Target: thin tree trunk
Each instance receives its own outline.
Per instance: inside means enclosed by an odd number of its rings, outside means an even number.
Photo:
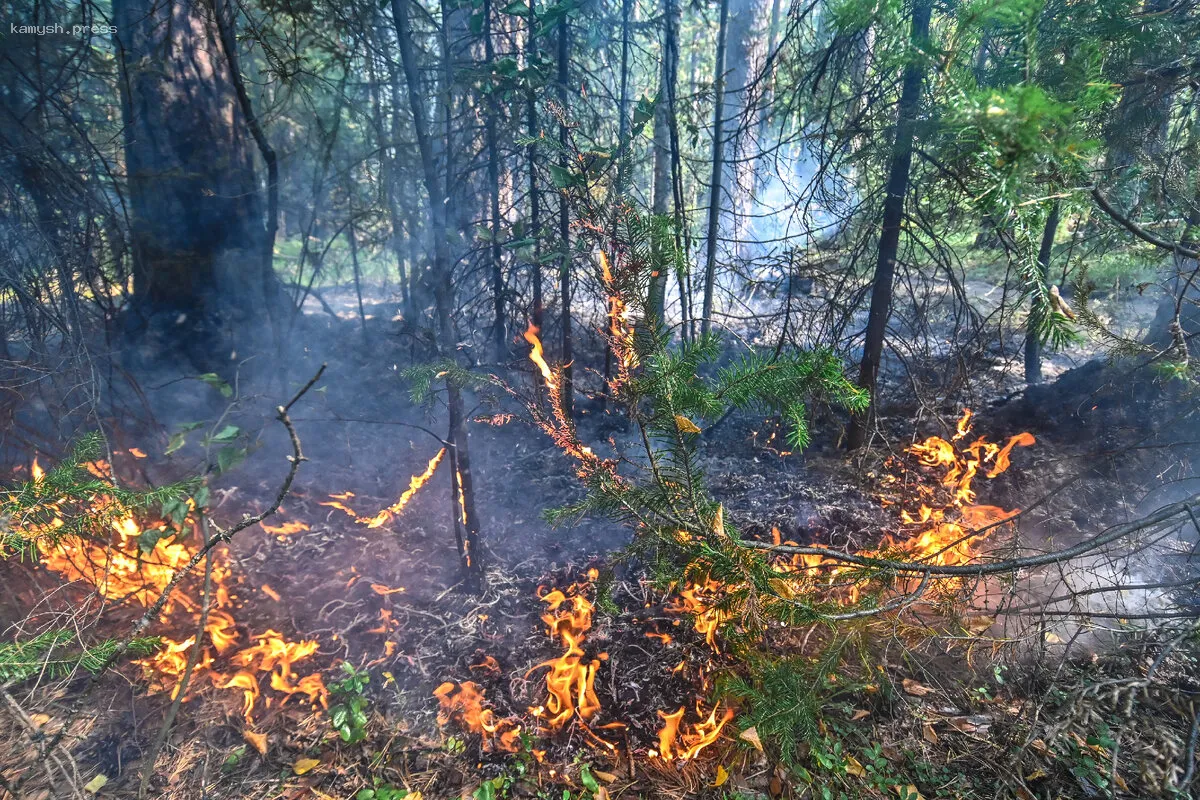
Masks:
[[[358,253],[356,227],[353,217],[354,213],[353,206],[350,211],[352,218],[347,227],[346,235],[349,244],[352,262],[354,283],[360,320],[360,326],[364,342],[366,341],[367,335],[363,297],[361,282],[361,273]]]
[[[434,253],[435,299],[438,315],[438,339],[443,358],[454,358],[455,340],[451,320],[453,301],[451,278],[451,258],[447,233],[446,186],[442,181],[434,156],[432,140],[419,81],[419,68],[416,61],[408,12],[410,0],[390,0],[408,92],[424,180],[429,200]],[[463,497],[452,496],[451,501],[456,519],[460,511],[465,521],[460,560],[468,590],[477,591],[481,586],[482,569],[478,520],[474,507],[468,441],[465,422],[465,407],[460,386],[452,379],[446,381],[449,416],[448,442],[461,484]],[[448,108],[449,85],[443,85],[443,107]],[[441,72],[444,84],[446,69]],[[443,52],[443,62],[449,57]]]
[[[499,111],[495,98],[495,92],[488,92],[485,114],[485,143],[488,165],[488,178],[490,229],[490,240],[489,255],[491,271],[494,313],[493,330],[493,344],[496,363],[504,363],[507,346],[507,324],[504,298],[505,288],[501,254],[499,150],[497,138],[497,119]],[[492,38],[492,0],[483,0],[483,25],[482,34],[484,41],[486,71],[490,73],[494,57],[494,48]]]
[[[531,323],[540,330],[543,326],[544,305],[541,248],[540,194],[537,176],[537,148],[536,141],[540,134],[538,127],[537,94],[532,84],[527,90],[526,101],[527,126],[529,142],[527,150],[530,214],[530,234],[533,241],[533,255],[531,267],[532,300]],[[526,45],[527,54],[526,65],[537,62],[538,43],[536,39],[537,23],[535,0],[529,0],[529,27]]]
[[[387,207],[391,229],[389,244],[396,262],[398,284],[401,292],[401,304],[407,314],[410,308],[409,282],[406,278],[406,272],[401,233],[404,227],[398,201],[400,190],[397,185],[399,145],[398,80],[393,67],[388,62],[387,67],[389,87],[392,95],[392,121],[390,133],[384,118],[382,107],[381,72],[376,65],[376,56],[374,52],[367,58],[368,74],[371,86],[370,96],[377,146],[380,150],[382,191]],[[373,33],[371,38],[377,48],[382,49],[382,43],[377,33]]]
[[[571,275],[572,261],[569,222],[569,206],[566,192],[559,191],[559,239],[562,250],[560,266],[561,328],[562,389],[561,396],[562,411],[569,420],[573,415],[573,371],[572,294]],[[565,117],[568,99],[569,63],[569,25],[565,13],[558,24],[557,78],[559,99],[564,117],[559,127],[559,142],[562,149],[559,165],[565,172],[569,168],[566,150],[568,142],[568,130]]]
[[[721,0],[715,68],[714,95],[714,117],[712,146],[710,191],[706,240],[706,256],[703,305],[700,333],[702,337],[710,334],[713,312],[714,291],[724,165],[724,140],[723,129],[725,102],[725,55],[727,43],[729,0]]]
[[[617,209],[612,218],[611,239],[616,241],[620,212],[620,199],[625,190],[630,146],[629,138],[628,95],[630,37],[630,23],[632,0],[622,0],[621,57],[619,69],[619,91],[617,104],[618,124],[618,158],[615,191],[617,198]],[[606,339],[605,346],[603,372],[604,383],[606,388],[612,376],[613,356],[612,343]],[[603,414],[607,407],[607,391],[600,394],[600,410]]]
[[[633,0],[622,0],[621,9],[622,23],[618,110],[618,149],[624,154],[619,161],[617,167],[616,192],[618,196],[624,194],[627,178],[628,146],[627,139],[629,134],[628,91],[630,48],[630,23]]]
[[[1031,308],[1027,324],[1024,352],[1024,370],[1026,383],[1033,384],[1041,383],[1042,378],[1040,325],[1042,321]],[[1047,217],[1040,244],[1038,258],[1039,269],[1044,282],[1049,282],[1049,270],[1054,239],[1059,222],[1061,210],[1060,201],[1054,200]]]
[[[910,60],[904,69],[896,130],[883,209],[883,218],[864,346],[858,383],[870,395],[871,409],[853,418],[848,431],[847,446],[854,450],[865,443],[869,426],[873,419],[877,380],[886,330],[892,303],[894,274],[903,222],[905,199],[908,190],[913,149],[916,117],[919,110],[925,69],[921,60],[922,46],[928,37],[931,13],[931,0],[915,0],[912,17]]]
[[[676,223],[678,223],[678,202],[674,190],[674,153],[672,132],[678,65],[678,51],[676,37],[678,22],[678,0],[665,0],[660,84],[654,122],[654,154],[652,210],[655,215],[664,216],[671,212],[672,200],[676,203]],[[660,269],[652,274],[649,286],[648,303],[654,326],[661,327],[665,321],[665,301],[668,276],[664,267],[664,258],[655,258],[655,265]],[[677,247],[679,234],[677,229],[675,233]]]

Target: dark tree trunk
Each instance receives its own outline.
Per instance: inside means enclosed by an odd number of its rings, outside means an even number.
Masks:
[[[653,145],[654,156],[652,210],[655,215],[664,216],[671,212],[672,202],[675,198],[673,177],[674,166],[672,134],[678,67],[677,31],[679,20],[679,6],[677,0],[665,0],[662,54],[658,105],[655,110]],[[656,258],[654,264],[660,268],[652,276],[649,284],[648,307],[653,318],[652,325],[661,326],[665,319],[665,299],[668,276],[662,268],[664,258]]]
[[[253,315],[277,308],[282,296],[269,263],[277,220],[266,220],[254,169],[251,126],[258,123],[245,115],[249,99],[238,97],[235,50],[225,53],[221,27],[231,33],[233,22],[229,7],[219,2],[215,8],[199,0],[115,0],[113,6],[122,76],[122,101],[134,272],[134,299],[143,317],[165,310],[188,328],[194,344],[196,331],[215,333],[220,337],[200,337],[207,347],[235,333],[252,335]],[[272,179],[267,190],[274,196],[275,184]]]
[[[530,214],[530,235],[533,239],[533,255],[531,267],[532,298],[531,323],[540,330],[543,326],[544,301],[541,250],[540,192],[537,176],[537,149],[536,140],[540,133],[538,126],[537,93],[531,83],[526,95],[526,111],[529,142],[527,149]],[[538,47],[536,33],[538,24],[536,16],[535,0],[529,0],[529,30],[527,44],[527,63],[536,63]]]
[[[507,325],[505,302],[505,284],[502,266],[500,214],[500,159],[497,130],[497,118],[500,112],[496,100],[496,92],[488,92],[485,114],[485,139],[488,179],[490,239],[489,254],[491,271],[494,313],[493,330],[493,343],[496,363],[504,363],[507,351]],[[483,0],[483,30],[486,70],[490,71],[494,58],[494,48],[492,38],[492,0]]]
[[[711,329],[713,311],[716,271],[716,264],[724,171],[724,140],[723,127],[725,108],[725,54],[727,45],[729,0],[721,0],[714,77],[714,116],[712,145],[710,190],[706,236],[706,254],[701,327],[701,336],[707,335]]]
[[[1040,383],[1042,378],[1041,369],[1041,339],[1039,330],[1041,321],[1032,308],[1027,323],[1027,329],[1024,350],[1024,369],[1026,382],[1032,384]],[[1061,205],[1056,199],[1051,207],[1044,228],[1039,248],[1038,263],[1043,282],[1049,282],[1049,269],[1055,233],[1059,224]]]
[[[858,384],[869,393],[872,405],[868,411],[852,418],[846,445],[853,450],[865,443],[870,422],[873,418],[877,379],[893,295],[893,280],[903,222],[905,199],[908,190],[913,149],[916,117],[919,111],[925,68],[922,61],[923,44],[928,37],[931,13],[931,0],[915,0],[912,17],[910,60],[904,70],[898,110],[898,118],[887,184],[877,262],[874,274],[869,313]]]
[[[627,139],[629,134],[628,96],[630,48],[630,29],[633,0],[622,0],[621,9],[622,22],[621,33],[621,50],[618,103],[618,145],[622,154],[617,166],[616,193],[623,196],[626,186],[629,156]]]
[[[568,198],[564,190],[559,193],[559,239],[562,250],[560,266],[561,326],[561,347],[562,373],[561,402],[563,412],[568,419],[573,416],[573,341],[571,304],[572,300],[572,256],[571,251]],[[559,127],[559,140],[563,151],[558,165],[566,172],[569,168],[566,152],[568,141],[568,129],[565,115],[568,101],[569,59],[569,25],[565,13],[558,24],[557,78],[559,99],[564,117]]]
[[[438,322],[438,344],[442,358],[454,359],[456,350],[456,341],[451,320],[454,305],[446,204],[448,181],[444,183],[434,156],[433,141],[420,80],[408,11],[410,0],[390,0],[412,115],[414,135],[417,141],[422,172],[430,208],[431,230],[434,248],[434,291]],[[462,524],[464,531],[460,546],[460,556],[465,584],[470,591],[478,591],[482,584],[482,552],[478,546],[480,531],[473,498],[473,486],[466,423],[465,405],[460,385],[452,378],[446,381],[449,420],[447,442],[454,471],[451,502],[455,524]],[[442,52],[442,109],[447,107],[450,88],[446,82],[446,54]]]

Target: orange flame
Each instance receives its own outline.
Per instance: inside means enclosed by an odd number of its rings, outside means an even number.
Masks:
[[[558,638],[566,649],[560,657],[536,665],[528,674],[544,667],[549,668],[545,680],[549,695],[544,706],[530,707],[529,712],[542,719],[551,730],[559,730],[576,715],[582,720],[588,720],[600,710],[600,703],[594,689],[595,677],[601,663],[599,659],[586,659],[581,645],[592,624],[593,605],[587,598],[579,594],[569,597],[556,588],[540,597],[549,606],[542,618],[548,627],[548,635]]]
[[[634,345],[634,331],[626,320],[626,306],[616,285],[616,281],[606,254],[600,250],[599,257],[603,281],[608,292],[609,318],[609,339],[613,354],[617,356],[618,372],[609,383],[610,389],[615,393],[628,379],[630,369],[637,365],[637,357]]]
[[[421,474],[411,477],[408,489],[403,493],[395,504],[379,512],[372,517],[357,517],[358,522],[365,525],[369,528],[377,528],[385,524],[401,512],[420,489],[431,479],[446,453],[446,448],[442,447],[428,463],[426,468]]]
[[[860,551],[859,555],[889,558],[901,557],[917,562],[942,566],[970,564],[978,555],[978,546],[996,529],[1019,512],[977,503],[974,481],[981,473],[992,479],[1010,468],[1012,449],[1036,443],[1031,433],[1013,435],[1002,448],[982,437],[964,445],[972,430],[973,413],[965,409],[950,440],[932,436],[907,448],[920,466],[936,471],[933,484],[927,480],[915,484],[914,507],[899,509],[901,523],[917,530],[901,539],[886,535],[877,549]],[[776,561],[777,577],[771,580],[772,588],[784,598],[822,591],[838,602],[856,604],[869,579],[860,577],[860,571],[842,561],[817,554],[795,554]],[[720,598],[735,588],[706,578],[680,589],[666,610],[692,615],[695,627],[713,649],[719,651],[715,634],[730,617],[720,609]],[[954,591],[965,584],[961,579],[939,579],[931,592]],[[909,579],[886,591],[912,592],[917,583]],[[794,545],[776,529],[772,531],[775,544]]]
[[[195,635],[181,640],[164,635],[164,646],[154,654],[135,661],[144,670],[151,692],[170,691],[174,698],[194,647],[201,647],[194,669],[195,676],[208,675],[215,687],[237,689],[243,692],[243,712],[248,721],[260,694],[257,673],[271,673],[271,687],[287,696],[303,693],[311,702],[325,703],[325,687],[319,673],[299,678],[292,670],[293,664],[310,656],[317,650],[317,641],[288,642],[273,630],[256,637],[258,643],[234,653],[240,634],[232,614],[231,571],[222,554],[214,550],[211,574],[214,588],[211,607],[204,631],[206,641],[197,644]],[[40,564],[68,582],[88,584],[106,601],[131,601],[147,608],[156,601],[178,571],[184,568],[197,552],[196,536],[172,535],[172,527],[165,523],[145,528],[132,516],[123,516],[111,522],[111,539],[68,537],[56,542],[52,537],[39,538]],[[169,595],[162,614],[172,630],[194,630],[202,610],[181,584]],[[214,671],[214,658],[232,652],[231,661],[245,668],[229,678]],[[89,509],[98,515],[112,510],[113,498],[98,494],[88,500]],[[309,528],[305,523],[293,522],[274,528],[263,526],[266,531],[280,535]],[[111,480],[109,464],[98,461],[86,465],[91,475]],[[46,473],[35,459],[30,472],[38,480]],[[197,524],[190,515],[181,524],[184,533]],[[145,549],[147,531],[153,535],[152,546]]]
[[[732,709],[726,708],[718,720],[719,703],[714,706],[706,717],[698,702],[696,711],[701,720],[690,724],[681,734],[681,723],[686,709],[682,705],[677,711],[669,714],[660,710],[658,714],[664,723],[658,734],[659,748],[657,755],[666,760],[688,760],[696,758],[702,750],[717,741],[723,728],[734,716]]]
[[[558,392],[558,385],[553,372],[544,358],[543,346],[539,337],[540,328],[531,322],[523,336],[532,348],[529,358],[538,368],[551,394],[556,396]]]
[[[678,597],[666,605],[666,610],[675,613],[686,613],[692,616],[695,630],[704,636],[707,643],[715,652],[721,652],[716,637],[720,628],[730,617],[729,612],[721,609],[717,605],[720,597],[728,587],[707,577],[702,583],[693,583],[679,590]]]
[[[519,748],[521,726],[512,718],[497,718],[492,709],[484,707],[484,690],[471,680],[460,683],[444,682],[433,693],[439,702],[438,724],[445,726],[453,721],[469,732],[482,734],[484,752],[516,752]]]
[[[302,521],[290,521],[284,522],[277,526],[271,525],[264,521],[259,524],[264,532],[281,537],[303,532],[309,531],[311,526],[307,523]]]

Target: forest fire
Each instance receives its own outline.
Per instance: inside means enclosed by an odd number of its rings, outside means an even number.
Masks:
[[[481,735],[484,752],[515,752],[519,749],[521,726],[516,720],[509,718],[498,718],[492,709],[485,706],[485,691],[471,680],[457,684],[449,681],[443,683],[433,692],[439,703],[438,723],[444,726],[453,721],[469,732]]]
[[[547,635],[559,640],[565,649],[562,655],[535,666],[530,673],[546,667],[545,682],[549,695],[544,706],[530,707],[530,713],[542,721],[550,731],[560,730],[575,716],[584,721],[591,719],[601,708],[594,686],[596,674],[604,657],[587,659],[581,646],[592,624],[593,604],[581,592],[581,586],[568,587],[570,596],[557,588],[541,595],[541,600],[548,606],[541,619],[547,624]]]
[[[221,552],[214,552],[211,565],[212,592],[199,655],[192,655],[197,642],[194,634],[178,639],[168,634],[160,636],[162,647],[152,655],[133,661],[142,667],[152,692],[168,692],[174,700],[190,660],[194,658],[193,677],[205,676],[215,688],[242,691],[242,714],[249,725],[261,694],[260,680],[268,675],[270,688],[281,696],[281,703],[296,694],[317,705],[325,705],[326,690],[320,673],[298,676],[293,665],[312,656],[319,649],[316,640],[289,641],[274,629],[249,637],[254,643],[237,649],[242,633],[232,611],[239,605],[232,591],[232,572]],[[166,589],[176,572],[185,567],[197,552],[198,523],[190,500],[185,518],[178,523],[165,520],[145,527],[129,514],[112,521],[109,540],[73,536],[57,541],[51,536],[37,539],[40,565],[66,582],[88,585],[107,602],[117,606],[131,602],[148,609]],[[196,630],[202,615],[201,603],[180,586],[175,587],[162,610],[168,631]],[[263,526],[268,533],[282,536],[309,529],[306,523],[292,522],[273,528]],[[98,493],[87,502],[95,513],[105,514],[113,499]],[[106,462],[92,462],[85,466],[94,476],[109,476],[110,468]],[[29,473],[39,481],[46,473],[35,460]],[[226,675],[217,665],[218,660],[240,669]],[[273,698],[267,697],[264,704],[270,707]]]
[[[666,610],[673,613],[686,614],[691,615],[696,632],[704,636],[707,644],[716,652],[721,652],[717,640],[717,634],[722,624],[730,619],[730,614],[718,607],[719,598],[725,588],[723,584],[710,578],[700,583],[693,583],[678,590],[675,597],[667,604]]]
[[[915,511],[902,509],[899,516],[904,523],[918,528],[917,533],[900,542],[886,540],[882,549],[895,548],[914,560],[941,565],[968,564],[977,554],[975,547],[990,533],[994,526],[1014,516],[1019,511],[974,503],[976,495],[974,480],[986,466],[984,474],[988,479],[997,477],[1009,468],[1013,448],[1035,445],[1035,438],[1025,431],[1012,436],[1002,447],[980,436],[966,446],[958,445],[970,435],[973,427],[973,411],[965,408],[950,441],[934,436],[907,448],[906,452],[916,457],[919,464],[925,467],[944,470],[939,483],[951,496],[937,504],[934,487],[925,482],[918,483],[916,489],[920,505]],[[946,519],[952,511],[955,519]]]
[[[371,518],[358,517],[357,521],[369,528],[378,528],[400,514],[415,495],[433,476],[437,468],[446,454],[446,448],[442,447],[428,463],[426,469],[420,474],[412,477],[408,488],[393,505],[380,511]]]
[[[357,496],[351,491],[330,494],[328,500],[320,502],[319,505],[335,509],[354,519],[358,523],[372,529],[382,527],[400,514],[417,494],[433,477],[448,451],[443,447],[429,460],[424,471],[410,478],[409,485],[396,502],[371,516],[363,515],[347,504]]]
[[[666,760],[688,760],[696,758],[702,750],[716,742],[726,724],[733,719],[734,711],[727,707],[718,717],[719,703],[714,706],[706,716],[697,702],[698,721],[681,726],[686,708],[681,706],[673,713],[657,712],[664,723],[658,734],[659,747],[657,751],[649,751],[652,757],[656,756]]]
[[[943,471],[931,482],[923,471],[915,473],[900,466],[901,475],[888,475],[884,484],[903,488],[905,495],[899,499],[884,498],[884,505],[900,505],[899,517],[902,524],[915,530],[905,537],[885,536],[878,547],[857,552],[858,557],[899,558],[917,563],[944,566],[970,564],[979,554],[978,547],[994,530],[1020,512],[976,503],[975,479],[981,474],[990,479],[1002,474],[1010,467],[1012,449],[1035,444],[1034,436],[1024,432],[1011,436],[1003,447],[979,436],[964,447],[961,443],[972,433],[973,411],[965,409],[950,440],[932,436],[905,449],[922,468]],[[841,604],[856,604],[871,581],[857,576],[859,572],[845,561],[807,552],[781,560],[780,569],[799,577],[785,588],[790,593],[823,589]],[[962,586],[962,580],[939,579],[940,591],[952,591]],[[778,529],[772,530],[774,544],[795,546],[796,542],[784,541]],[[918,582],[904,579],[897,586],[904,592],[913,591]],[[903,479],[915,474],[913,484]],[[894,458],[887,463],[899,465]]]

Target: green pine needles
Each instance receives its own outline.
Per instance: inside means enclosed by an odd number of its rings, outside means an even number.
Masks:
[[[24,641],[0,644],[0,684],[18,683],[36,676],[52,680],[64,677],[79,669],[94,673],[100,670],[120,644],[115,640],[106,640],[87,648],[80,649],[74,646],[76,632],[66,629],[47,631]],[[131,658],[139,658],[156,652],[162,645],[158,637],[133,638],[125,654]]]
[[[144,491],[128,489],[87,469],[88,465],[104,456],[104,441],[99,433],[91,433],[80,438],[69,454],[45,473],[0,491],[0,558],[35,555],[39,542],[58,543],[63,537],[104,535],[112,523],[133,513],[179,501],[195,486],[192,481]]]
[[[169,517],[168,510],[182,505],[196,482],[184,482],[146,491],[124,488],[108,477],[99,464],[105,453],[103,437],[94,433],[81,437],[67,456],[46,471],[0,491],[0,558],[17,557],[36,558],[41,548],[57,546],[69,537],[106,538],[110,535],[113,523],[139,512],[154,508]],[[80,669],[95,672],[105,664],[121,643],[109,639],[87,646],[80,645],[74,629],[51,629],[21,641],[0,643],[0,684],[16,683],[35,677],[58,679]],[[151,654],[161,646],[158,637],[134,638],[125,654],[133,659]]]

